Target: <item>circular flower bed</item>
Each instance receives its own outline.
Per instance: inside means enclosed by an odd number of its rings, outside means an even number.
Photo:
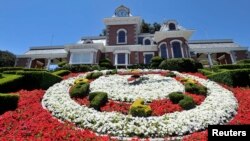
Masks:
[[[68,92],[70,86],[76,78],[70,78],[59,83],[49,88],[43,98],[42,102],[43,106],[49,110],[52,114],[54,116],[62,120],[73,122],[79,127],[92,129],[94,131],[101,134],[108,134],[116,136],[129,137],[135,136],[146,137],[163,137],[171,135],[181,135],[205,129],[208,125],[223,124],[227,122],[236,114],[236,110],[238,105],[233,93],[214,82],[186,74],[175,72],[176,75],[186,78],[191,78],[197,81],[208,89],[207,97],[200,105],[193,109],[180,112],[176,112],[162,115],[157,117],[153,116],[149,117],[133,117],[130,115],[125,115],[115,112],[100,112],[85,106],[81,106],[71,99]],[[112,85],[109,85],[108,97],[113,89],[117,89],[116,82]],[[160,93],[159,93],[156,98],[167,96],[164,90]],[[152,100],[152,97],[147,97],[147,100]],[[100,79],[106,77],[101,77],[93,82],[97,81]],[[156,84],[155,86],[154,90],[158,89]],[[119,99],[126,100],[120,96]],[[83,75],[78,77],[83,77],[88,74]],[[90,86],[92,91],[94,86]],[[183,91],[183,86],[179,88]],[[167,80],[171,81],[173,80],[168,78]],[[154,94],[154,91],[150,92]],[[165,85],[165,83],[161,85]]]
[[[90,90],[91,92],[100,91],[108,93],[109,99],[121,101],[126,101],[130,102],[134,101],[139,98],[142,98],[147,101],[151,101],[155,99],[159,99],[164,98],[169,94],[172,92],[181,91],[179,92],[184,92],[184,87],[181,83],[170,77],[166,77],[154,74],[150,74],[146,75],[142,75],[140,79],[140,83],[133,85],[129,84],[127,79],[131,76],[129,75],[116,75],[102,76],[99,78],[93,81],[90,86]]]

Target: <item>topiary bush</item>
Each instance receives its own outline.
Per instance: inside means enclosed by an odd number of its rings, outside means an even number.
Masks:
[[[107,58],[103,58],[105,59],[101,59],[99,62],[99,66],[103,68],[109,69],[113,69],[114,67],[112,64],[111,60]]]
[[[155,68],[155,69],[159,68],[159,66],[164,59],[159,56],[155,56],[151,59],[150,66],[151,68]]]
[[[117,74],[117,70],[115,68],[114,70],[108,71],[107,70],[106,75],[110,75]]]
[[[18,105],[19,95],[17,94],[6,94],[0,93],[0,114],[8,110],[12,110],[16,109],[17,105]]]
[[[52,74],[60,76],[64,76],[69,74],[71,72],[68,70],[59,70],[52,73]]]
[[[168,95],[168,96],[171,101],[175,104],[180,103],[178,102],[184,98],[184,96],[182,92],[181,92],[173,92]]]
[[[186,96],[181,100],[180,100],[178,104],[184,109],[187,110],[191,109],[195,107],[195,103],[192,97],[188,96]]]
[[[207,88],[204,86],[197,84],[188,82],[184,84],[185,88],[185,91],[191,93],[195,94],[202,95],[206,96],[207,94]]]
[[[87,95],[89,91],[89,83],[88,83],[81,82],[77,83],[71,87],[69,94],[70,92],[70,97],[78,98],[83,97]]]
[[[85,78],[79,78],[75,80],[74,83],[74,84],[81,83],[89,83],[89,80]]]
[[[235,70],[230,70],[217,73],[213,74],[208,76],[208,78],[217,82],[226,84],[230,86],[241,86],[245,87],[246,86],[250,86],[250,77],[249,79],[250,73],[250,69],[237,69]]]
[[[90,107],[91,107],[97,110],[100,110],[100,108],[103,104],[104,106],[107,101],[108,101],[108,97],[107,93],[103,92],[94,92],[89,94]]]
[[[152,114],[152,110],[150,106],[148,105],[144,105],[144,100],[142,99],[138,99],[136,100],[135,100],[133,104],[130,106],[129,113],[130,114],[133,116],[142,117],[147,117],[151,115]]]
[[[197,64],[196,63],[193,59],[181,58],[176,58],[172,59],[167,59],[161,62],[161,64],[159,66],[160,69],[171,70],[175,70],[181,72],[197,72],[198,68],[199,69]]]
[[[88,73],[86,76],[87,79],[96,79],[103,75],[103,73],[101,72],[90,72],[92,73]]]

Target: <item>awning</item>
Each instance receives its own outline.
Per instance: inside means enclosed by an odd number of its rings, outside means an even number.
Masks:
[[[43,50],[30,50],[23,55],[17,56],[19,58],[66,58],[68,53],[67,52],[65,49],[45,49]]]

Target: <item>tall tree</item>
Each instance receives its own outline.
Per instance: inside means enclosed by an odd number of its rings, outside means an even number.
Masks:
[[[1,51],[0,49],[0,67],[13,67],[15,63],[16,56],[12,53],[8,51]]]

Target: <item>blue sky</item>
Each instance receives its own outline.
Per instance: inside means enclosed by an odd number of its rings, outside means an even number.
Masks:
[[[78,41],[81,36],[95,35],[99,35],[104,27],[103,18],[112,16],[114,12],[115,8],[123,4],[131,9],[131,13],[135,16],[141,16],[145,21],[150,23],[157,22],[161,23],[166,20],[173,19],[177,20],[183,27],[196,30],[191,39],[234,39],[235,41],[243,46],[250,47],[250,0],[172,0],[0,0],[0,50],[8,50],[16,54],[23,54],[32,46],[61,45],[74,43]]]

